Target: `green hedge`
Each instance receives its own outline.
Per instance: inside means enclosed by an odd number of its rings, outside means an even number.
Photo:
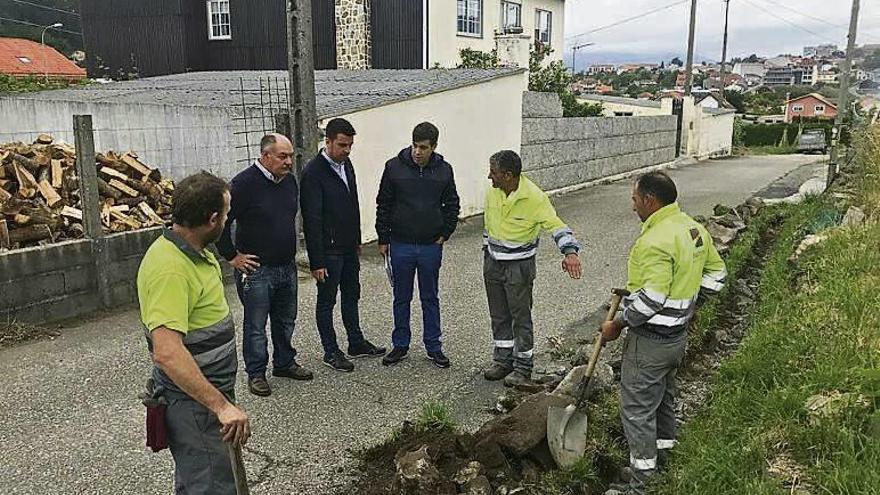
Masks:
[[[789,124],[749,124],[742,127],[742,133],[743,144],[748,147],[763,146],[774,146],[779,145],[787,130],[787,145],[795,145],[801,125],[804,130],[813,129],[825,129],[826,141],[830,147],[831,141],[833,123],[828,121],[822,122],[810,122],[802,124],[793,123]]]

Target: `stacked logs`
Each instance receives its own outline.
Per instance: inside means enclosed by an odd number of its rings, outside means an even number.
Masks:
[[[0,145],[0,249],[12,249],[84,237],[82,198],[75,164],[76,158],[75,149],[69,144],[57,142],[49,135],[41,134],[33,144],[13,143]],[[95,164],[97,173],[102,225],[105,233],[120,232],[167,224],[171,214],[171,197],[174,185],[169,179],[162,179],[159,171],[141,162],[135,152],[121,154],[109,152],[96,154]]]

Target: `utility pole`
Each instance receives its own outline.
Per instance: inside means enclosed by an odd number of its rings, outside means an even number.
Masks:
[[[291,138],[294,148],[294,163],[296,180],[300,184],[303,169],[307,161],[315,154],[318,138],[314,73],[312,18],[311,0],[287,0],[287,43],[288,65],[288,111],[290,116]],[[304,256],[305,248],[302,233],[302,217],[298,212],[296,222],[298,253]]]
[[[685,95],[689,97],[692,93],[693,81],[693,64],[695,39],[696,21],[697,0],[692,0],[691,9],[689,33],[687,61],[686,66],[686,72]]]
[[[839,127],[848,120],[850,108],[850,80],[851,76],[853,55],[855,48],[860,4],[860,0],[853,0],[851,18],[848,37],[846,56],[841,73],[840,83],[839,109],[836,121],[836,125]]]
[[[311,0],[287,0],[287,40],[289,89],[288,106],[292,122],[293,142],[295,150],[295,170],[297,181],[301,178],[302,168],[315,152],[318,140],[312,38],[312,15]]]
[[[837,172],[837,165],[839,157],[840,142],[845,124],[849,121],[850,99],[850,79],[852,67],[852,61],[855,48],[860,4],[859,0],[853,0],[851,18],[849,29],[846,56],[841,72],[838,111],[835,121],[831,159],[829,165],[828,182],[829,186]]]
[[[721,64],[720,75],[721,95],[724,96],[725,80],[725,67],[727,59],[728,37],[729,18],[730,0],[725,0],[725,18],[723,40],[723,48]]]

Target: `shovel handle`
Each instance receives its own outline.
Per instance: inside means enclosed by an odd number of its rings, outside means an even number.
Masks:
[[[240,444],[235,444],[230,442],[226,444],[232,466],[236,490],[236,495],[249,495],[249,487],[248,487],[246,471],[243,461],[241,446]]]
[[[600,331],[596,337],[586,371],[582,380],[578,396],[577,408],[581,408],[586,400],[586,393],[589,382],[594,372],[604,341]],[[614,291],[612,294],[611,303],[605,321],[609,321],[613,319],[619,308],[623,297],[621,291]]]

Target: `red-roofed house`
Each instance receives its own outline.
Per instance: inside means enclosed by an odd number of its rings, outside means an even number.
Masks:
[[[838,113],[838,109],[836,104],[818,93],[812,93],[796,98],[792,99],[786,102],[785,120],[788,124],[798,117],[807,118],[813,118],[834,119]]]
[[[86,78],[86,71],[75,64],[53,48],[27,39],[0,37],[0,74],[16,76],[47,76],[54,79],[80,80]]]

